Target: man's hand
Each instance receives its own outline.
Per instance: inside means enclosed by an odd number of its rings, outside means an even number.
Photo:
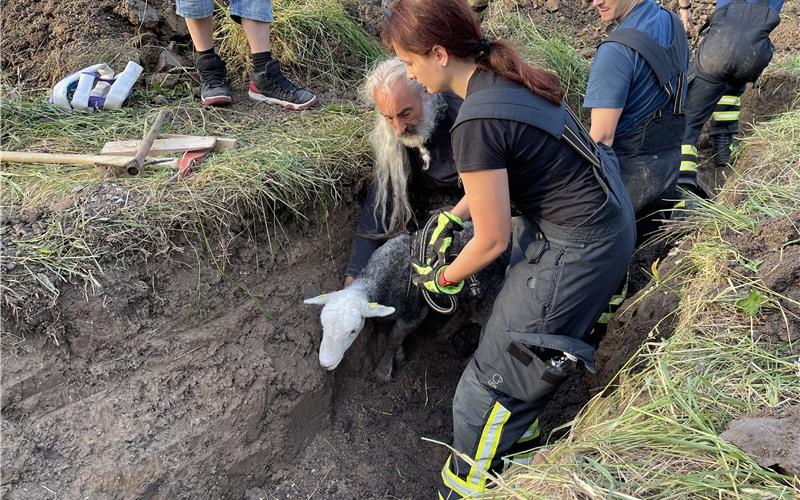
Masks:
[[[418,287],[423,288],[433,293],[441,294],[454,295],[460,292],[463,288],[464,284],[463,280],[457,283],[446,282],[443,278],[444,271],[448,265],[439,265],[435,267],[412,259],[412,282]]]
[[[352,276],[347,275],[344,280],[343,283],[342,288],[346,288],[352,284],[354,282],[355,278]]]
[[[692,38],[694,33],[694,29],[693,18],[691,8],[686,9],[679,9],[679,16],[682,23],[686,32],[688,38]]]
[[[446,252],[452,244],[454,232],[464,230],[465,224],[463,220],[449,211],[443,211],[431,216],[436,218],[436,225],[433,231],[425,249],[425,263],[432,266],[434,263],[445,264]]]

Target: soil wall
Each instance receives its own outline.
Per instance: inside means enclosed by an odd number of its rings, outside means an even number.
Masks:
[[[110,267],[99,279],[101,286],[95,293],[76,286],[64,287],[44,326],[50,335],[21,333],[23,324],[5,324],[11,334],[4,335],[2,393],[2,492],[4,498],[240,498],[248,486],[264,484],[286,457],[298,453],[331,418],[331,385],[316,359],[320,328],[314,312],[301,304],[304,296],[338,286],[352,226],[351,210],[340,210],[331,216],[343,224],[336,236],[300,225],[288,226],[285,245],[272,256],[263,238],[253,241],[240,237],[228,242],[229,264],[219,271],[209,251],[196,254],[186,241],[184,253],[163,261],[157,258],[127,267]]]

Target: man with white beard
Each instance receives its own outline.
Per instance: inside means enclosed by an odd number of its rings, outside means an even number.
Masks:
[[[433,210],[456,203],[463,195],[452,153],[450,131],[461,104],[461,99],[451,94],[428,94],[420,84],[407,78],[405,65],[395,57],[379,64],[368,76],[362,91],[363,98],[375,106],[377,114],[370,140],[375,152],[374,177],[359,215],[357,227],[345,275],[344,286],[348,286],[363,269],[373,252],[388,238],[403,232],[413,231],[426,222],[429,213]]]

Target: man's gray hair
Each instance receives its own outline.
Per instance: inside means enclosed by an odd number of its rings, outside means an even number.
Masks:
[[[388,235],[405,231],[408,223],[414,216],[409,201],[407,186],[410,171],[405,145],[382,115],[376,113],[374,127],[369,137],[375,153],[374,180],[375,198],[375,219],[382,224]],[[376,91],[381,91],[388,94],[395,83],[402,80],[418,91],[425,104],[426,91],[420,84],[407,78],[405,64],[395,57],[381,62],[369,73],[361,90],[362,99],[374,106]],[[387,215],[387,207],[390,203],[392,213]]]
[[[396,57],[380,62],[368,73],[365,82],[361,89],[361,96],[364,101],[375,106],[374,94],[376,89],[380,89],[387,94],[393,85],[400,80],[407,82],[408,85],[418,91],[422,95],[426,94],[423,86],[417,82],[409,79],[406,74],[406,65]]]

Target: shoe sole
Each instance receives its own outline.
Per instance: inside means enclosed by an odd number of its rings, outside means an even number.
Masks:
[[[250,90],[248,92],[249,98],[255,101],[278,105],[282,106],[284,109],[295,110],[305,110],[317,104],[318,100],[316,96],[315,96],[310,100],[304,103],[299,104],[268,97]]]
[[[214,96],[216,97],[205,98],[201,98],[201,104],[204,106],[212,106],[227,105],[232,102],[232,98],[228,96]]]

